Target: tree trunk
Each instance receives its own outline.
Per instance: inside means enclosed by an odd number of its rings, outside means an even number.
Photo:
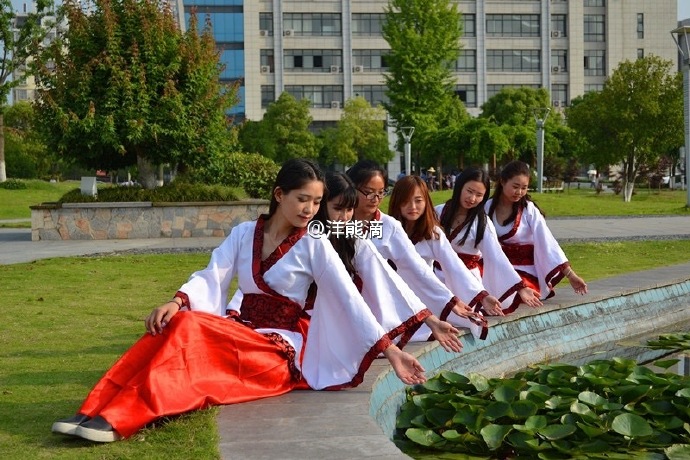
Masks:
[[[139,183],[141,184],[144,189],[153,189],[157,186],[156,173],[156,169],[154,165],[146,158],[138,154],[137,156],[138,176]]]
[[[627,202],[625,203],[631,202],[632,195],[634,187],[634,182],[626,181],[624,189],[624,202]]]
[[[156,185],[161,188],[164,184],[164,166],[165,165],[162,164],[158,165],[157,179],[157,183]]]
[[[5,147],[4,124],[4,115],[0,112],[0,182],[4,182],[7,180],[5,160]]]

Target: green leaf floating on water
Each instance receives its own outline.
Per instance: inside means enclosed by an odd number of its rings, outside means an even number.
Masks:
[[[611,426],[614,431],[625,436],[632,437],[632,438],[636,437],[649,436],[653,434],[653,430],[647,421],[638,415],[625,413],[627,414],[622,414],[615,417]]]

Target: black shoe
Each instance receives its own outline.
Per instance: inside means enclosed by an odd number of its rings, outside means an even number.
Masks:
[[[76,428],[81,424],[91,419],[89,417],[83,414],[76,414],[75,416],[68,418],[57,420],[52,426],[51,432],[68,435],[76,435]]]
[[[122,438],[104,418],[100,416],[97,416],[83,423],[76,428],[75,435],[94,442],[113,442],[122,439]]]

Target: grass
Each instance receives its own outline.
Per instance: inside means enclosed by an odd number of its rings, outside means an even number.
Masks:
[[[27,189],[17,190],[8,190],[0,188],[0,219],[30,219],[31,215],[30,206],[37,205],[44,202],[56,201],[64,194],[80,186],[79,181],[68,181],[53,183],[37,180],[26,180]]]
[[[167,300],[192,272],[206,265],[209,254],[133,255],[49,259],[30,263],[0,266],[0,285],[12,287],[4,290],[0,319],[3,329],[0,339],[0,399],[3,408],[0,412],[0,458],[7,460],[22,460],[27,458],[82,459],[164,458],[168,460],[195,458],[219,458],[215,408],[196,412],[161,423],[152,429],[145,429],[127,441],[98,445],[49,433],[54,419],[72,415],[95,382],[143,332],[143,319],[151,309]],[[562,247],[579,274],[589,282],[623,273],[690,261],[690,240],[569,244]]]
[[[616,195],[610,192],[606,193],[596,194],[594,190],[587,188],[578,189],[574,187],[561,193],[532,193],[531,197],[545,213],[547,217],[608,216],[670,215],[690,215],[690,210],[687,206],[687,196],[686,191],[662,189],[664,190],[638,188],[630,203],[625,203],[621,195]],[[440,191],[431,193],[434,205],[445,203],[452,195],[452,191]],[[381,205],[381,210],[388,211],[389,197],[385,197]]]

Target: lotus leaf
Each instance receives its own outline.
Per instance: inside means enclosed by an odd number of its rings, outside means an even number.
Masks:
[[[471,373],[469,376],[470,381],[477,391],[481,392],[491,389],[487,378],[480,374],[475,373]]]
[[[565,425],[559,424],[557,425],[550,425],[538,431],[538,434],[544,438],[551,441],[554,440],[562,439],[576,432],[577,431],[577,427],[573,425]]]
[[[597,416],[587,405],[578,402],[574,402],[570,407],[570,412],[580,415],[583,419],[594,420],[598,420]]]
[[[676,396],[682,397],[690,399],[690,387],[686,387],[676,392],[675,395]]]
[[[428,391],[440,393],[447,391],[452,386],[440,379],[434,378],[428,380],[424,383],[420,385],[423,388]]]
[[[484,416],[489,420],[494,421],[502,417],[507,416],[510,412],[510,404],[502,401],[497,401],[492,403],[487,406]]]
[[[665,360],[658,360],[653,363],[656,366],[660,368],[667,369],[675,365],[679,362],[680,362],[680,359],[669,359]]]
[[[411,440],[420,445],[430,447],[438,444],[444,441],[443,437],[440,436],[430,429],[414,428],[410,428],[405,431],[405,435]]]
[[[589,425],[582,422],[576,422],[577,427],[589,438],[595,438],[601,436],[608,431],[602,428]]]
[[[690,445],[686,444],[675,444],[663,450],[669,460],[687,460],[690,456]]]
[[[496,401],[510,402],[517,398],[519,392],[515,389],[510,386],[503,385],[496,388],[493,392],[493,396]]]
[[[466,426],[469,429],[475,427],[477,420],[477,415],[475,410],[470,406],[464,406],[464,407],[457,409],[454,415],[452,420],[454,424],[458,424]]]
[[[442,427],[449,428],[452,424],[452,420],[455,414],[454,410],[443,409],[437,408],[431,408],[424,413],[426,417],[433,427]]]
[[[536,403],[528,400],[520,400],[510,403],[510,414],[511,418],[518,420],[522,420],[526,419],[531,416],[536,414],[539,409]]]
[[[582,402],[591,406],[598,408],[602,406],[608,402],[608,400],[597,394],[593,392],[589,391],[583,391],[578,395],[578,399]]]
[[[548,400],[549,400],[551,396],[538,390],[528,389],[530,390],[525,390],[520,392],[520,400],[528,400],[533,402],[541,406]]]
[[[471,381],[465,376],[461,374],[445,370],[442,370],[438,376],[438,377],[446,380],[451,383],[456,384],[467,384]]]
[[[650,401],[641,403],[641,407],[642,406],[647,409],[648,413],[656,415],[667,415],[675,413],[673,406],[671,402],[666,400],[657,400],[655,401]]]
[[[643,418],[634,414],[624,413],[626,414],[621,414],[615,417],[611,426],[614,431],[627,437],[634,438],[644,436],[650,436],[654,433],[648,422]]]
[[[512,430],[512,426],[506,425],[489,424],[484,427],[479,431],[490,450],[494,450],[498,449],[501,445],[504,439]]]

